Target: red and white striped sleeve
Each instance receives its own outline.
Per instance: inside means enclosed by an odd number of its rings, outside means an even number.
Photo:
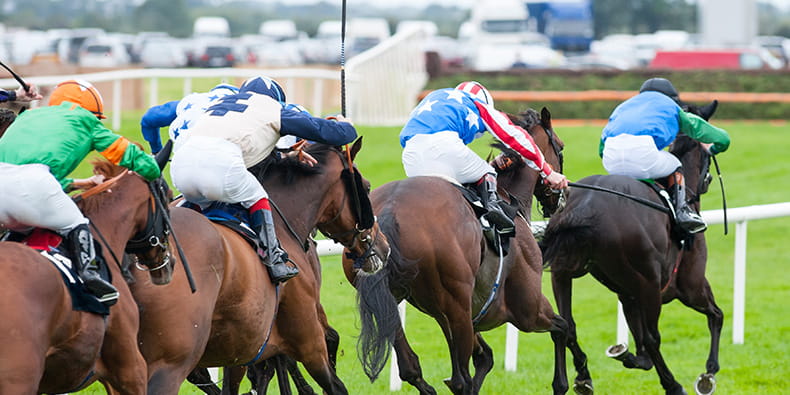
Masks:
[[[546,162],[542,153],[529,133],[522,128],[512,123],[506,115],[490,106],[475,101],[475,104],[486,127],[494,136],[506,145],[516,151],[523,156],[530,167],[538,171],[544,178],[549,176],[553,171],[550,165]]]

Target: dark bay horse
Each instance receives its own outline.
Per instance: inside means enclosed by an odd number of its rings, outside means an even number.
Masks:
[[[484,378],[493,366],[493,353],[479,332],[491,329],[509,322],[524,332],[549,331],[555,346],[554,393],[565,393],[568,387],[565,369],[565,332],[567,327],[563,319],[553,312],[552,307],[541,291],[542,257],[529,225],[530,210],[533,194],[548,204],[550,213],[558,203],[557,194],[547,194],[537,172],[525,165],[523,158],[513,152],[494,161],[499,173],[500,194],[507,191],[521,203],[516,221],[516,234],[510,242],[510,251],[501,261],[498,253],[485,242],[480,221],[457,187],[446,180],[435,177],[414,177],[385,184],[371,192],[371,200],[382,230],[390,243],[391,255],[384,270],[372,275],[364,275],[353,269],[349,261],[344,259],[345,274],[357,289],[362,328],[358,346],[362,363],[368,376],[374,380],[386,361],[391,341],[397,355],[401,378],[417,388],[421,394],[436,394],[435,389],[424,381],[417,356],[409,346],[396,312],[398,302],[405,299],[419,310],[435,319],[445,335],[452,362],[452,377],[445,382],[454,394],[475,394],[479,392]],[[533,109],[511,118],[531,134],[553,168],[561,171],[561,142],[552,130],[549,111],[544,108],[540,116]],[[469,371],[470,356],[476,369],[473,378]]]
[[[156,288],[142,278],[131,287],[141,310],[140,344],[149,368],[149,394],[174,394],[193,368],[218,366],[222,367],[244,365],[282,353],[288,353],[308,366],[308,370],[327,392],[344,393],[345,389],[330,365],[323,327],[317,313],[318,285],[300,286],[318,280],[310,277],[308,252],[311,234],[316,227],[329,237],[349,248],[367,270],[382,266],[389,249],[385,238],[378,230],[367,195],[369,184],[352,164],[361,146],[361,139],[347,150],[319,144],[310,145],[306,150],[320,162],[315,168],[306,167],[293,160],[284,160],[269,167],[263,181],[275,210],[275,221],[279,240],[293,261],[303,271],[278,289],[272,283],[257,254],[242,237],[225,226],[213,223],[197,212],[179,207],[171,209],[173,223],[193,272],[197,292],[190,295],[184,274],[176,271],[171,285]],[[174,301],[169,307],[157,302],[163,299]]]
[[[622,345],[613,346],[606,352],[628,367],[649,370],[654,365],[666,394],[686,394],[685,390],[674,378],[666,364],[659,349],[661,342],[658,325],[662,304],[677,299],[687,306],[706,315],[711,338],[710,349],[705,372],[696,383],[699,393],[711,393],[715,387],[714,374],[719,371],[718,351],[724,315],[717,305],[705,274],[707,252],[704,232],[684,240],[685,248],[671,235],[672,221],[667,214],[631,200],[594,190],[572,188],[568,195],[566,207],[550,218],[542,244],[544,257],[551,270],[552,283],[558,309],[570,326],[568,344],[577,372],[574,388],[578,393],[590,394],[593,390],[586,355],[579,345],[571,309],[572,280],[588,273],[618,295],[635,342],[637,355],[633,355]],[[690,204],[698,211],[700,206],[699,196],[708,190],[710,155],[695,140],[680,134],[669,149],[682,162]],[[612,175],[594,175],[579,180],[579,184],[587,184],[618,191],[662,205],[662,201],[648,185],[632,178]]]
[[[105,162],[97,162],[93,171],[109,176],[117,176],[96,189],[110,186],[111,191],[82,198],[79,205],[84,214],[90,218],[96,240],[100,240],[101,250],[120,295],[118,303],[111,307],[109,317],[72,309],[72,299],[60,273],[51,262],[36,251],[22,243],[12,242],[0,242],[0,270],[4,283],[0,290],[0,331],[4,337],[0,353],[0,394],[64,393],[77,390],[99,377],[124,394],[144,394],[146,390],[145,363],[135,341],[138,328],[138,311],[114,257],[122,256],[128,241],[141,237],[153,228],[163,229],[152,222],[163,220],[154,206],[152,193],[147,182],[137,175]],[[152,235],[163,238],[167,235],[158,231]],[[163,251],[145,253],[161,257]]]

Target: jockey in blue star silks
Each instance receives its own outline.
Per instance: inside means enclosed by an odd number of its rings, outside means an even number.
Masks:
[[[249,210],[252,226],[259,236],[262,247],[259,251],[273,282],[280,283],[298,274],[298,269],[287,264],[287,253],[281,249],[276,236],[268,195],[254,175],[246,170],[264,160],[274,149],[279,138],[284,135],[293,135],[309,140],[332,145],[342,145],[352,142],[357,136],[356,130],[348,120],[341,116],[337,117],[337,121],[314,117],[308,113],[287,108],[285,93],[277,82],[268,77],[252,77],[244,82],[237,93],[223,97],[194,120],[188,132],[178,137],[171,164],[171,175],[174,186],[181,191],[188,201],[206,208],[213,202],[239,203]]]
[[[230,84],[220,83],[208,92],[192,93],[179,100],[172,101],[149,108],[143,116],[140,122],[142,134],[151,147],[152,154],[162,149],[162,143],[159,131],[161,127],[169,127],[169,136],[175,143],[180,135],[187,132],[193,121],[197,117],[218,100],[227,95],[238,93],[238,88]]]
[[[616,107],[603,130],[599,148],[604,168],[611,174],[623,175],[641,179],[652,179],[668,177],[669,191],[674,200],[676,223],[691,234],[706,230],[706,225],[700,216],[686,203],[684,179],[679,159],[663,149],[673,143],[679,131],[702,143],[703,147],[712,154],[723,152],[729,147],[730,139],[726,131],[712,125],[697,115],[685,112],[680,106],[678,92],[669,80],[662,78],[652,78],[645,81],[641,87],[639,94],[628,99]]]
[[[437,90],[427,95],[412,112],[400,135],[400,142],[403,148],[402,161],[407,176],[441,176],[459,184],[475,183],[488,212],[484,218],[501,229],[513,229],[514,223],[501,209],[496,191],[496,173],[493,167],[466,146],[487,131],[507,146],[518,152],[529,166],[536,170],[553,189],[567,188],[567,180],[565,176],[553,170],[528,132],[511,122],[507,116],[494,108],[492,95],[476,81],[461,82],[457,87]]]

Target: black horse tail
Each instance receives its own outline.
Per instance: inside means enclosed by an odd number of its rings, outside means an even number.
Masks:
[[[396,280],[399,284],[390,284],[390,279],[402,279],[401,274],[412,280],[417,273],[411,274],[402,271],[400,250],[398,243],[398,226],[393,217],[382,215],[379,219],[379,225],[382,231],[387,235],[390,248],[390,255],[386,265],[383,269],[372,275],[358,274],[354,285],[357,290],[357,302],[360,315],[361,330],[357,345],[357,353],[364,370],[371,382],[375,381],[386,363],[397,332],[401,327],[397,301],[390,287],[401,289],[403,284]]]
[[[543,239],[538,243],[542,252],[544,268],[550,267],[554,268],[559,267],[581,269],[585,262],[581,261],[581,252],[589,250],[591,240],[595,240],[596,230],[594,226],[596,222],[593,218],[585,218],[566,211],[566,215],[554,218],[547,227]]]

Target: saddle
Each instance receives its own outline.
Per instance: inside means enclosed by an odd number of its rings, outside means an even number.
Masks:
[[[73,310],[84,311],[105,316],[109,314],[109,307],[106,306],[87,290],[80,279],[72,263],[73,257],[68,256],[65,249],[59,249],[63,238],[52,231],[40,228],[36,228],[29,234],[18,241],[36,250],[57,268],[71,296]],[[95,256],[100,268],[99,272],[102,279],[111,282],[112,276],[103,257],[101,244],[94,240]]]
[[[201,211],[190,205],[185,205],[182,207],[190,208],[202,214],[211,221],[222,225],[236,232],[254,249],[258,250],[259,239],[256,232],[249,226],[250,218],[248,210],[239,204],[234,204],[219,202],[213,202],[208,208]]]
[[[648,179],[639,180],[651,188],[660,198],[662,202],[670,211],[669,215],[671,220],[670,237],[685,248],[690,250],[694,238],[694,234],[690,233],[679,226],[677,226],[673,201],[665,186],[660,180]]]
[[[515,234],[515,230],[509,231],[503,231],[488,223],[483,217],[487,212],[482,203],[481,198],[473,184],[466,184],[462,186],[453,183],[454,186],[459,189],[462,195],[472,208],[481,226],[485,239],[490,247],[498,253],[501,246],[503,256],[508,254],[509,248],[509,241]],[[515,196],[509,195],[510,204],[501,204],[502,209],[510,219],[514,219],[518,213],[519,203]]]

